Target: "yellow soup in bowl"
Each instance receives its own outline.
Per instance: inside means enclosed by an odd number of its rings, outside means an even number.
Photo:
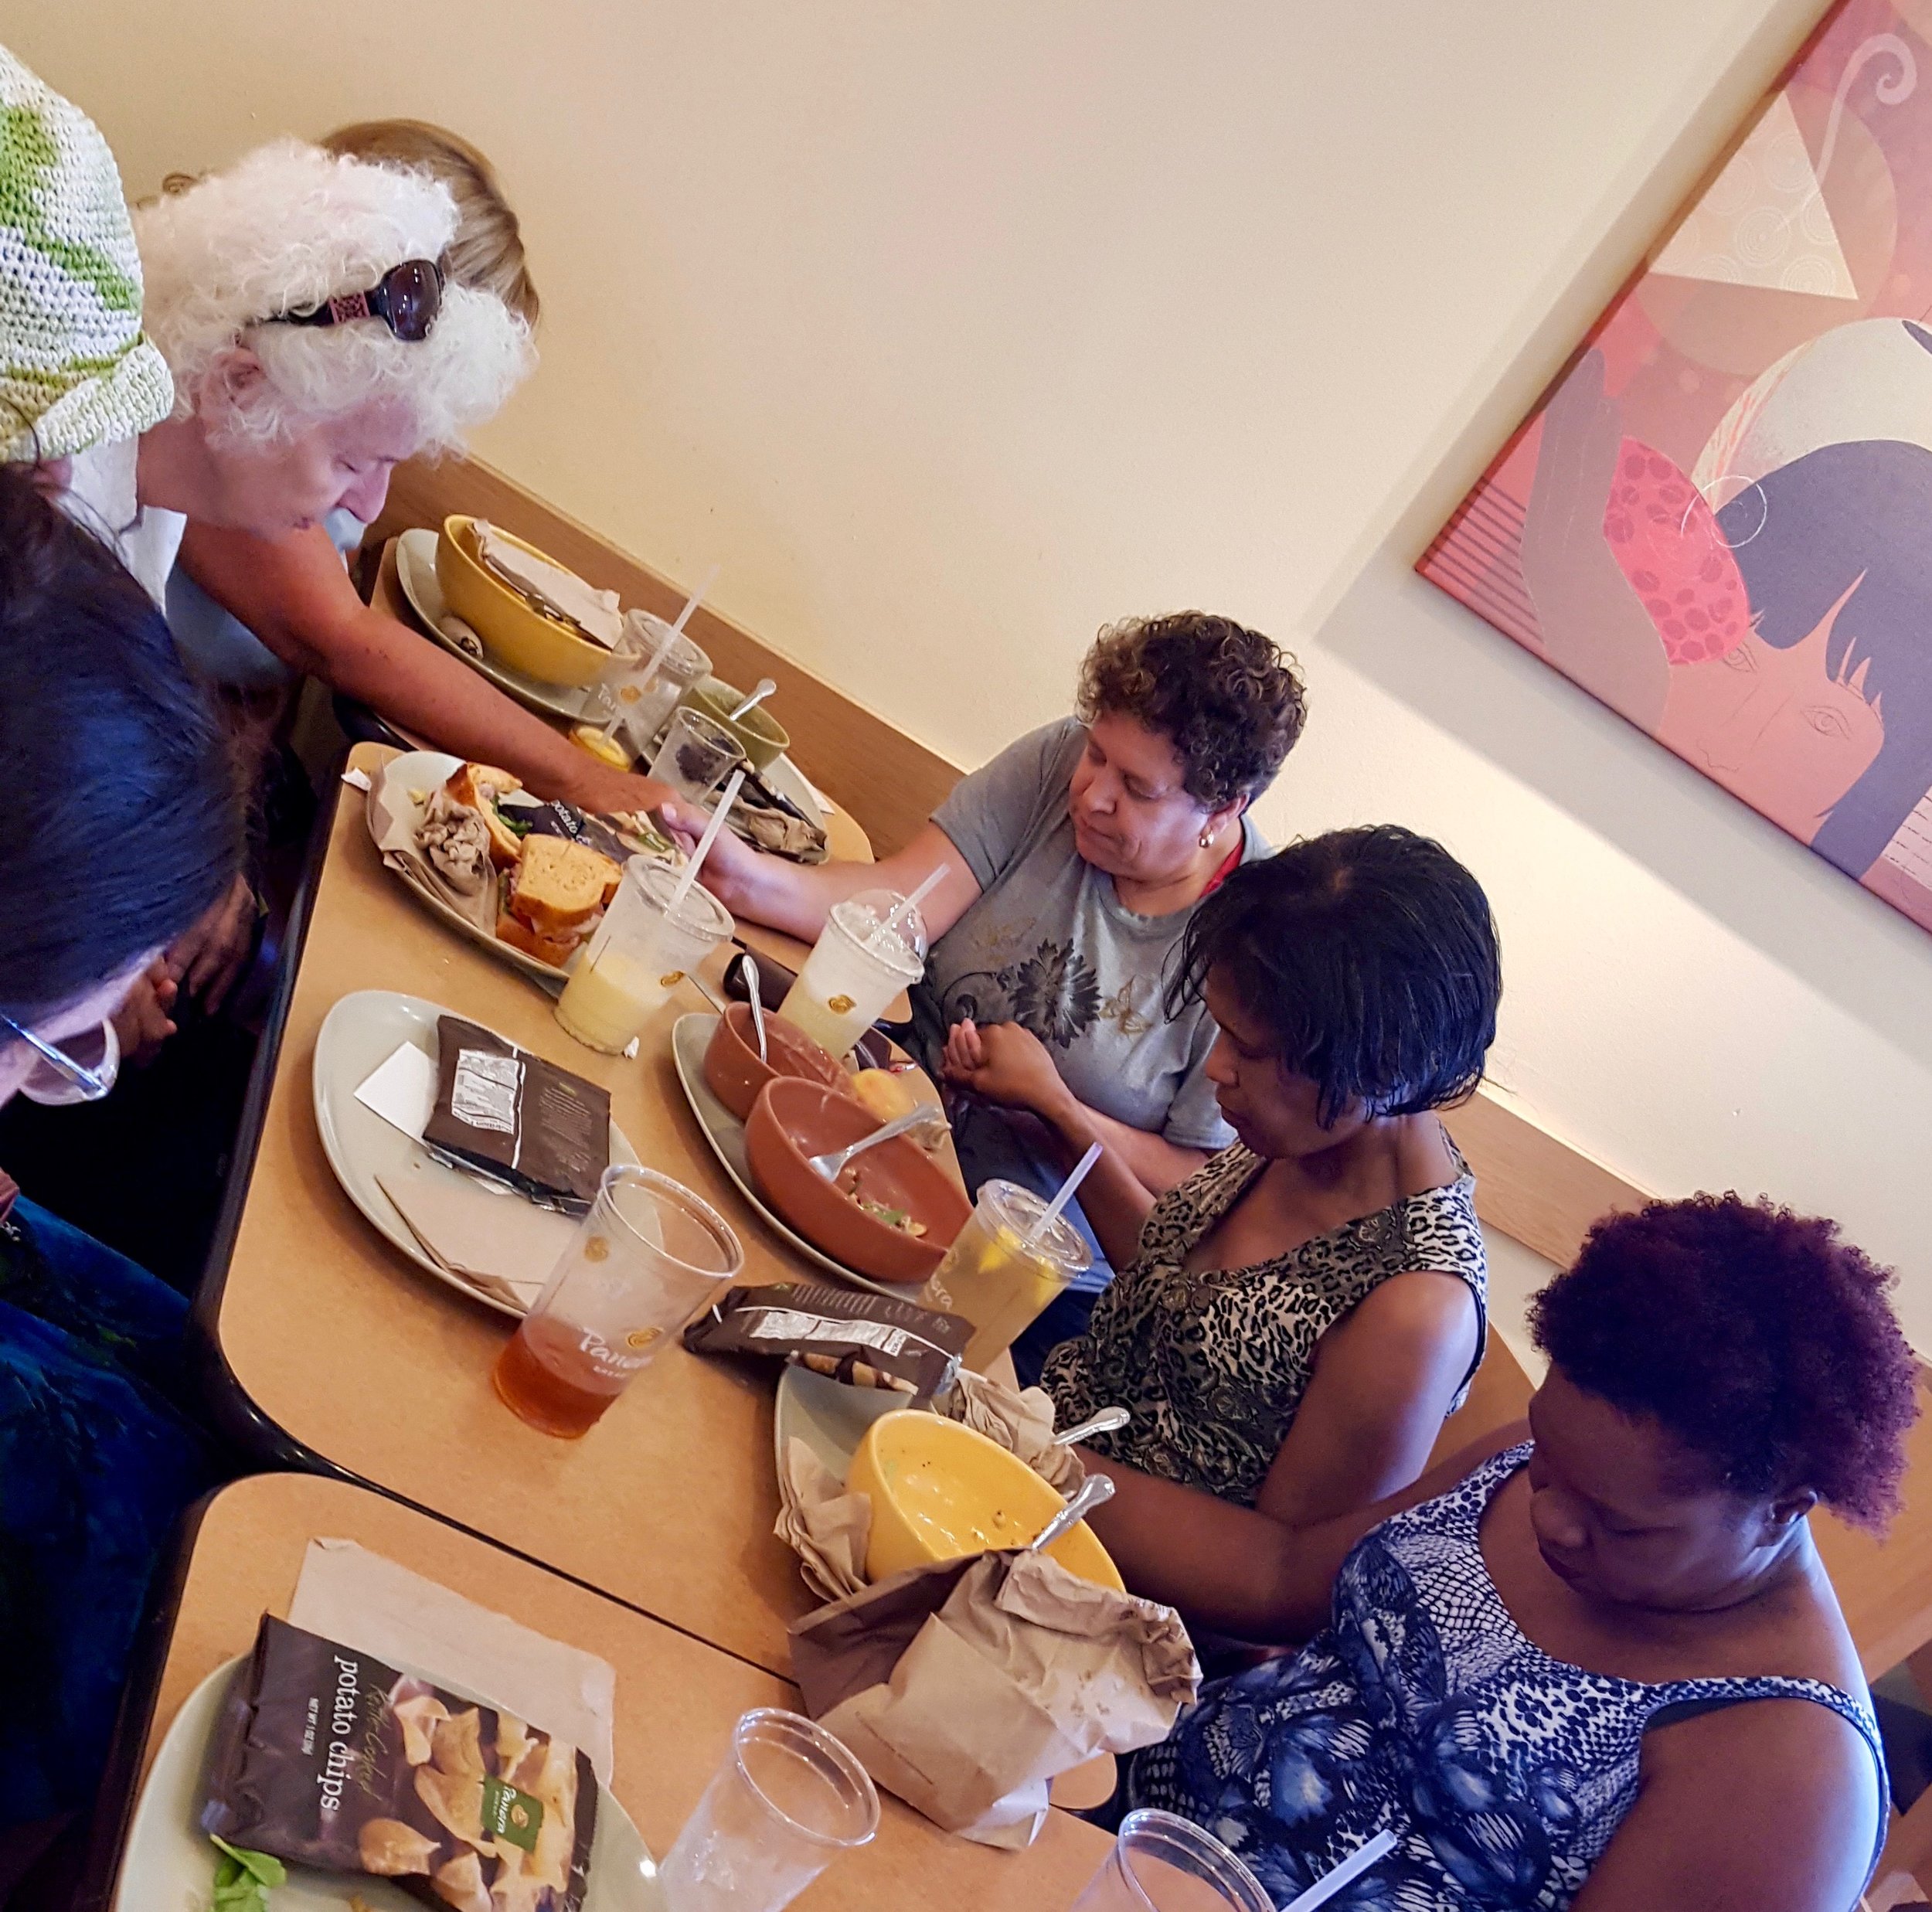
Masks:
[[[1063,1507],[1062,1496],[1015,1456],[973,1430],[920,1410],[901,1410],[883,1416],[868,1429],[854,1457],[846,1483],[849,1491],[866,1492],[871,1503],[872,1523],[866,1558],[867,1577],[876,1582],[908,1569],[977,1553],[1026,1546]],[[1047,1550],[1059,1563],[1083,1578],[1121,1591],[1125,1588],[1111,1560],[1085,1523],[1081,1522]]]

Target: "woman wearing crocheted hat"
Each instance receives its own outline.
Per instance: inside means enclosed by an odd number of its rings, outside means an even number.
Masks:
[[[142,270],[113,155],[94,124],[0,46],[0,461],[56,464],[102,441],[132,438],[168,416],[175,395],[165,359],[141,332]]]

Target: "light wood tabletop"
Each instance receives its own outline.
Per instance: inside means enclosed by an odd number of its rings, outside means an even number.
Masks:
[[[753,1706],[797,1706],[797,1693],[784,1682],[456,1529],[359,1488],[312,1476],[270,1473],[236,1482],[212,1498],[190,1539],[175,1610],[159,1652],[158,1681],[123,1716],[122,1798],[109,1800],[101,1856],[118,1852],[138,1784],[182,1703],[209,1674],[251,1648],[262,1612],[286,1615],[311,1539],[349,1539],[534,1630],[601,1656],[617,1669],[614,1791],[655,1853],[666,1851],[727,1745],[733,1722]],[[1098,1829],[1054,1811],[1033,1846],[1018,1855],[993,1851],[947,1834],[883,1793],[881,1831],[871,1846],[841,1858],[798,1902],[801,1908],[1068,1907],[1103,1860],[1111,1842]],[[111,1869],[102,1864],[95,1887],[111,1903]]]
[[[252,1173],[239,1163],[230,1245],[217,1250],[197,1305],[197,1322],[258,1442],[285,1463],[325,1464],[447,1518],[774,1673],[789,1672],[786,1625],[811,1605],[791,1553],[774,1537],[773,1369],[745,1369],[667,1349],[583,1441],[566,1443],[534,1433],[499,1403],[488,1376],[511,1325],[503,1318],[427,1274],[391,1246],[352,1205],[325,1160],[314,1112],[311,1064],[322,1019],[341,998],[358,989],[393,989],[444,1006],[609,1089],[614,1118],[646,1162],[690,1186],[730,1218],[743,1243],[750,1283],[817,1276],[751,1213],[712,1155],[675,1077],[668,1029],[681,1004],[645,1033],[638,1060],[603,1056],[573,1042],[556,1021],[549,998],[519,974],[441,924],[380,861],[369,838],[360,796],[343,789],[310,901],[304,941],[267,1084]],[[352,760],[362,768],[379,763],[382,746],[358,745]]]

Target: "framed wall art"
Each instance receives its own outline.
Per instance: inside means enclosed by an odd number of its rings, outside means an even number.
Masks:
[[[1420,573],[1924,927],[1932,918],[1932,0],[1841,0],[1418,563]]]

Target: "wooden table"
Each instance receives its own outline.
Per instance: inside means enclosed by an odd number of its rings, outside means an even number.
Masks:
[[[733,1721],[753,1706],[797,1706],[796,1691],[784,1681],[437,1521],[355,1486],[309,1476],[270,1473],[240,1481],[212,1497],[188,1542],[175,1604],[145,1690],[133,1689],[122,1722],[122,1747],[95,1840],[97,1871],[80,1902],[82,1912],[98,1912],[111,1901],[114,1873],[138,1786],[182,1703],[213,1671],[250,1648],[263,1611],[286,1614],[311,1538],[348,1538],[539,1631],[602,1656],[617,1670],[614,1791],[655,1852],[667,1849],[727,1744]],[[802,1908],[1060,1908],[1070,1904],[1104,1858],[1111,1841],[1097,1829],[1059,1812],[1050,1812],[1038,1842],[1022,1854],[998,1852],[946,1834],[884,1794],[879,1834],[869,1848],[842,1856],[798,1903]]]
[[[397,990],[445,1005],[608,1087],[614,1118],[645,1162],[692,1187],[733,1221],[747,1250],[746,1281],[766,1282],[814,1274],[752,1215],[713,1156],[678,1085],[668,1053],[668,1022],[646,1031],[637,1060],[598,1056],[565,1035],[540,990],[433,917],[379,861],[352,791],[332,820],[280,1026],[279,1050],[265,1043],[244,1131],[260,1133],[252,1172],[242,1160],[196,1312],[217,1383],[260,1451],[284,1465],[322,1465],[390,1492],[777,1674],[790,1671],[785,1625],[811,1604],[790,1552],[773,1536],[772,1373],[666,1351],[583,1441],[563,1443],[532,1431],[500,1404],[488,1374],[508,1331],[504,1318],[427,1275],[393,1248],[354,1209],[325,1161],[313,1112],[311,1065],[320,1023],[339,998],[360,988]],[[359,745],[353,760],[376,763],[380,746]]]

